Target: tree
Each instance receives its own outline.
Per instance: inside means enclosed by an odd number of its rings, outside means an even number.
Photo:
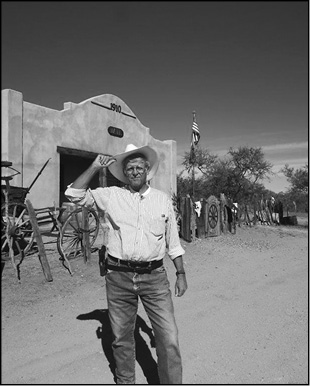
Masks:
[[[288,181],[291,185],[291,189],[289,190],[296,191],[309,194],[308,193],[308,164],[307,164],[302,168],[298,169],[290,168],[288,164],[285,164],[284,169],[283,167],[280,171],[284,174]]]
[[[261,147],[257,147],[257,148],[245,146],[241,146],[235,151],[231,146],[228,153],[230,155],[232,164],[234,178],[233,179],[235,186],[235,199],[250,198],[255,194],[257,195],[259,191],[262,191],[261,181],[266,178],[268,179],[270,174],[272,174],[272,164],[264,159],[265,157]]]
[[[184,197],[188,195],[192,195],[192,178],[190,177],[182,177],[182,173],[181,173],[177,175],[177,194],[178,200],[180,197]],[[205,198],[209,197],[210,194],[206,196],[205,185],[205,180],[201,178],[197,178],[195,181],[195,199]]]
[[[236,201],[242,200],[246,197],[250,197],[254,194],[261,193],[264,189],[260,182],[270,174],[272,165],[264,159],[264,155],[261,148],[255,148],[244,146],[237,149],[230,148],[226,158],[221,160],[216,156],[210,154],[207,149],[196,148],[193,153],[190,152],[185,154],[183,164],[188,173],[193,167],[200,171],[201,175],[195,182],[195,194],[196,198],[208,198],[210,194],[218,196],[222,193]],[[178,190],[181,185],[184,190],[184,180],[178,180]],[[190,179],[187,179],[187,186],[189,186]]]
[[[238,189],[238,185],[236,179],[236,175],[235,175],[233,166],[230,160],[218,160],[210,172],[207,180],[205,184],[207,186],[207,190],[211,191],[211,195],[212,194],[219,197],[222,192],[227,196],[231,197],[234,201]]]
[[[286,163],[284,167],[280,170],[286,177],[291,186],[288,191],[285,195],[286,200],[288,208],[291,208],[293,203],[295,208],[297,207],[299,211],[304,211],[308,212],[308,190],[309,186],[308,181],[308,164],[301,168],[295,170],[295,169],[291,167]]]
[[[183,166],[184,164],[185,169],[188,173],[191,172],[193,167],[200,171],[203,175],[208,175],[208,174],[218,159],[218,155],[211,155],[207,149],[203,149],[198,146],[197,146],[193,148],[192,148],[190,152],[186,152],[184,156],[184,160],[182,164]]]
[[[228,154],[232,157],[232,161],[235,166],[235,172],[242,179],[244,178],[249,181],[252,185],[268,177],[269,174],[272,174],[272,164],[264,159],[264,153],[260,147],[256,148],[244,146],[237,149],[230,148]]]

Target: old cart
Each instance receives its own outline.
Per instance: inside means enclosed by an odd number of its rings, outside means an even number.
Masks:
[[[31,222],[28,208],[25,203],[25,199],[31,188],[48,163],[49,159],[44,165],[32,183],[29,188],[10,186],[9,181],[19,172],[12,168],[12,163],[7,161],[2,161],[1,166],[7,167],[14,173],[9,176],[1,176],[5,183],[2,187],[2,199],[1,214],[1,260],[9,260],[10,248],[13,252],[15,258],[25,256],[32,248],[35,238],[34,230]],[[98,235],[100,222],[97,212],[93,209],[80,207],[72,204],[74,210],[66,211],[66,208],[49,207],[38,209],[34,209],[36,218],[39,225],[52,223],[51,233],[55,229],[57,232],[57,248],[62,260],[74,257],[84,252],[85,261]]]
[[[24,203],[26,195],[30,189],[16,188],[17,196],[12,196],[12,190],[9,181],[16,175],[21,173],[13,168],[11,162],[7,161],[2,161],[1,166],[6,167],[12,174],[1,175],[1,179],[5,181],[5,186],[2,186],[2,201],[4,198],[4,203],[1,208],[1,273],[8,256],[17,272],[17,276],[20,281],[20,265],[26,254],[30,249],[35,238],[36,240],[39,253],[39,259],[45,276],[47,281],[53,281],[48,262],[46,258],[45,250],[39,230],[35,213],[30,200],[28,200]],[[40,171],[30,187],[31,187],[47,164],[49,159]]]
[[[5,185],[2,185],[1,198],[2,205],[1,206],[1,260],[6,260],[9,256],[10,248],[12,248],[15,256],[20,255],[22,251],[26,254],[30,250],[34,240],[34,233],[27,207],[24,202],[26,196],[29,191],[29,188],[10,186],[9,181],[16,175],[21,173],[12,167],[12,163],[8,161],[2,161],[0,166],[8,168],[7,169],[14,174],[8,175],[2,175],[1,179],[5,181]]]

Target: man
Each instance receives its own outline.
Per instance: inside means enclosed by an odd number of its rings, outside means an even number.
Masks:
[[[161,384],[182,384],[182,366],[178,340],[178,332],[175,320],[173,304],[166,272],[162,262],[167,251],[176,269],[175,296],[181,296],[185,293],[187,286],[182,256],[184,251],[180,244],[174,212],[170,198],[164,193],[149,186],[148,181],[155,175],[158,165],[157,153],[148,146],[137,148],[133,145],[128,145],[125,152],[114,157],[98,155],[91,165],[66,191],[66,195],[72,202],[88,206],[96,205],[98,209],[105,211],[109,227],[107,250],[107,261],[106,288],[109,316],[114,336],[113,351],[116,364],[116,376],[118,384],[135,384],[135,351],[134,332],[138,306],[138,299],[140,298],[152,325],[155,337],[159,376]],[[108,167],[112,174],[127,185],[123,188],[114,186],[89,190],[88,185],[93,176],[103,167]]]

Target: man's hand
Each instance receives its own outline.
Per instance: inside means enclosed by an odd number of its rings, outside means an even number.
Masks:
[[[187,284],[186,275],[184,274],[181,274],[177,275],[177,278],[175,286],[175,296],[179,297],[183,295],[187,289],[188,288]]]
[[[104,167],[108,167],[109,166],[114,162],[117,160],[114,157],[107,155],[98,154],[95,160],[94,160],[92,165],[98,170]]]
[[[72,188],[81,189],[87,189],[88,186],[91,180],[95,174],[97,174],[100,169],[110,166],[112,163],[116,161],[114,157],[106,155],[98,154],[94,161],[92,163],[87,170],[86,170],[75,180],[71,186]]]

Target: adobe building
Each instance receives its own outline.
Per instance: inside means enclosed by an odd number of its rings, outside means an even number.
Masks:
[[[109,94],[105,94],[88,99],[77,104],[70,102],[64,103],[64,109],[60,111],[37,105],[24,101],[22,93],[6,88],[2,93],[2,160],[12,162],[12,166],[21,173],[11,180],[11,185],[26,188],[30,186],[46,162],[48,163],[31,188],[27,196],[35,208],[39,208],[56,205],[61,206],[63,202],[68,201],[64,195],[67,185],[75,180],[91,163],[98,153],[113,155],[124,152],[127,144],[133,144],[138,147],[149,145],[157,151],[160,161],[158,170],[150,185],[165,192],[170,195],[176,192],[176,142],[172,140],[161,141],[152,137],[149,128],[143,125],[133,111],[119,97]],[[91,187],[121,185],[106,168],[92,179]]]

